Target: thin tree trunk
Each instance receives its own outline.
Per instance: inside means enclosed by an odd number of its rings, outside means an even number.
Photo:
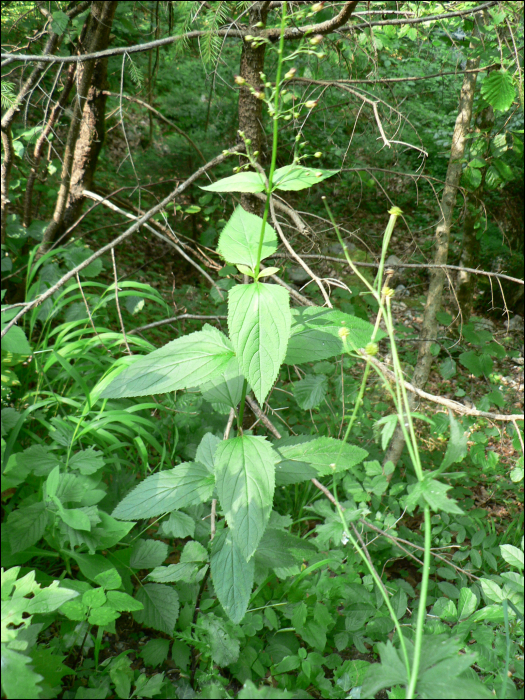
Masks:
[[[4,151],[4,156],[1,169],[1,241],[5,243],[5,232],[9,210],[9,181],[13,158],[13,153],[11,129],[12,124],[24,101],[36,85],[48,64],[41,62],[35,65],[30,74],[22,86],[13,105],[3,115],[1,121],[2,144]],[[62,36],[51,31],[42,54],[47,55],[55,53],[61,42]],[[89,6],[89,2],[78,2],[66,12],[70,19],[75,17]],[[41,8],[44,14],[49,14],[45,9]]]
[[[458,113],[452,139],[451,151],[441,203],[441,220],[437,226],[435,234],[434,264],[442,265],[447,263],[451,225],[462,168],[462,161],[470,127],[477,74],[467,72],[478,67],[481,58],[468,59],[460,96]],[[445,277],[444,270],[435,267],[430,274],[430,281],[424,313],[417,359],[411,382],[417,387],[423,389],[429,377],[433,357],[430,351],[433,341],[436,337],[438,325],[436,315],[440,308]],[[397,426],[384,459],[384,464],[390,461],[396,464],[402,453],[405,442],[401,427]],[[409,397],[410,411],[414,410],[418,398],[412,393]],[[473,31],[473,36],[480,36],[476,24]]]
[[[79,65],[78,86],[74,109],[65,149],[61,182],[53,217],[45,232],[36,256],[37,260],[48,251],[59,236],[72,225],[79,215],[84,201],[83,190],[91,187],[99,153],[104,139],[104,124],[106,96],[104,92],[107,75],[107,57],[94,61],[88,61]],[[117,1],[94,1],[86,41],[87,52],[95,52],[107,48],[114,14],[116,10]]]
[[[240,64],[240,76],[245,79],[247,84],[240,87],[238,109],[239,131],[244,133],[245,138],[251,140],[250,149],[252,153],[258,151],[257,160],[261,161],[262,139],[263,134],[262,123],[262,111],[263,101],[255,97],[250,91],[249,86],[257,90],[262,89],[263,81],[260,74],[264,72],[265,50],[266,46],[264,43],[253,49],[251,43],[244,41],[242,50]],[[250,25],[249,29],[253,29],[257,23],[261,22],[266,25],[268,3],[254,3],[250,11]],[[252,213],[259,213],[261,206],[260,201],[252,195],[244,193],[241,196],[241,204],[244,209]],[[241,162],[248,162],[245,158]]]
[[[481,219],[479,203],[483,196],[487,167],[485,166],[481,173],[482,177],[480,185],[473,191],[468,193],[466,199],[466,210],[463,231],[462,252],[459,264],[464,267],[474,268],[478,246],[476,236],[477,224]],[[468,322],[473,309],[474,295],[476,284],[476,276],[464,270],[458,272],[456,293],[463,323]],[[486,145],[483,157],[487,157],[490,153],[490,147],[491,133],[494,125],[495,117],[493,108],[489,105],[480,112],[476,119],[476,132],[485,133]]]

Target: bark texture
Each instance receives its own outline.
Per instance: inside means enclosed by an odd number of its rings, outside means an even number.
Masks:
[[[256,160],[261,161],[261,155],[263,144],[262,111],[263,102],[250,93],[249,85],[259,92],[263,86],[261,75],[264,71],[265,51],[266,47],[264,43],[256,48],[252,47],[251,42],[244,41],[243,44],[240,63],[240,76],[245,79],[247,84],[242,86],[239,93],[238,114],[239,131],[244,133],[245,138],[251,140],[250,148],[252,153],[258,150],[259,154]],[[250,25],[249,30],[256,33],[255,25],[260,22],[266,24],[268,8],[268,3],[256,2],[250,10]],[[241,204],[244,209],[252,213],[259,214],[261,207],[260,201],[252,195],[244,193],[241,196]],[[246,163],[247,159],[241,159],[241,162]]]
[[[69,229],[79,217],[84,200],[82,193],[83,189],[89,189],[92,183],[98,157],[104,138],[104,124],[106,96],[107,58],[102,58],[95,61],[88,61],[79,65],[77,69],[78,88],[64,155],[61,181],[53,217],[45,232],[37,254],[37,259],[47,252],[60,235]],[[86,38],[86,53],[92,53],[107,48],[112,24],[117,5],[115,1],[93,2]]]
[[[2,144],[4,152],[1,170],[1,235],[2,243],[5,243],[5,231],[9,209],[9,185],[10,173],[14,155],[12,144],[11,126],[22,104],[37,84],[47,64],[42,61],[35,65],[30,74],[23,84],[18,94],[15,103],[2,115],[1,124]],[[62,36],[50,31],[42,55],[53,55],[61,44]],[[70,19],[75,17],[89,6],[89,2],[71,3],[66,13]],[[42,7],[41,10],[45,17],[50,13]]]

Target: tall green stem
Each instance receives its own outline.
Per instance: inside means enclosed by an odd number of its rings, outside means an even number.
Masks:
[[[270,206],[270,198],[273,186],[273,178],[276,164],[278,141],[279,113],[280,93],[284,46],[284,33],[286,22],[287,3],[283,1],[282,6],[281,28],[278,55],[278,60],[274,100],[273,127],[273,131],[272,154],[270,170],[268,178],[268,184],[267,197],[264,210],[260,237],[257,254],[257,259],[254,272],[255,280],[258,277],[264,239],[264,234]]]
[[[271,165],[268,180],[268,184],[267,197],[265,205],[257,253],[256,264],[254,270],[254,278],[256,281],[260,270],[260,264],[264,239],[264,234],[269,211],[272,188],[277,156],[278,138],[279,114],[280,90],[282,70],[284,46],[284,32],[286,24],[286,19],[287,3],[283,1],[282,6],[281,28],[278,55],[278,60],[275,89],[274,102],[273,125],[273,136]],[[238,430],[242,432],[242,425],[247,389],[247,381],[244,380],[238,417]]]

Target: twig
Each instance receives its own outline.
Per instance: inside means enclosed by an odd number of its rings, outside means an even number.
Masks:
[[[112,247],[111,252],[113,266],[115,285],[115,298],[117,311],[120,323],[124,341],[128,354],[131,355],[132,354],[127,340],[125,328],[122,317],[118,296],[118,279],[115,256],[114,249]]]
[[[179,320],[189,319],[190,320],[223,320],[227,319],[227,316],[221,315],[203,315],[189,314],[185,313],[180,315],[145,325],[134,329],[128,332],[128,335],[134,334],[146,330],[175,322]]]
[[[231,408],[229,416],[225,430],[223,439],[226,440],[230,437],[229,436],[233,423],[235,419],[235,409]]]
[[[273,198],[270,198],[270,209],[273,223],[283,243],[290,254],[310,276],[316,283],[322,294],[326,304],[330,308],[334,308],[325,289],[320,279],[309,267],[295,251],[285,236],[276,217]]]
[[[177,252],[202,274],[216,289],[221,299],[224,299],[223,292],[217,285],[211,276],[197,263],[188,256],[177,243],[169,239],[148,224],[143,224],[145,228],[169,245],[177,250]],[[83,195],[101,203],[114,211],[123,215],[127,218],[136,221],[139,217],[118,207],[107,199],[91,191],[84,190]]]
[[[458,402],[428,393],[416,387],[404,379],[404,386],[411,392],[434,403],[442,405],[461,414],[487,418],[491,420],[500,421],[507,421],[514,422],[518,420],[524,420],[524,414],[501,414],[483,411],[473,408],[469,408]],[[366,359],[389,378],[396,381],[395,373],[373,356],[367,355],[363,350],[358,350],[362,357]]]
[[[109,350],[105,345],[102,340],[94,324],[87,300],[84,293],[78,272],[76,276],[80,292],[84,302],[89,319],[92,327],[95,334],[99,339],[101,344],[109,355],[111,356],[111,352]]]
[[[415,264],[402,262],[394,264],[389,263],[387,267],[397,268],[426,269],[438,268],[444,270],[466,271],[471,273],[476,274],[503,279],[519,284],[524,285],[525,281],[519,278],[512,277],[508,275],[471,268],[445,264],[441,265],[430,263],[423,263]],[[347,263],[346,259],[339,258],[320,254],[302,254],[302,258],[324,260],[341,263]],[[355,266],[375,268],[379,268],[379,263],[372,263],[352,261]],[[288,258],[291,257],[284,253],[274,253],[271,258]]]
[[[281,435],[275,427],[263,412],[254,399],[247,395],[246,398],[246,402],[254,414],[277,439],[281,439]]]

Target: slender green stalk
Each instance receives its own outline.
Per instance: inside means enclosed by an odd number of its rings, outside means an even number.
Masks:
[[[368,559],[366,555],[353,536],[346,529],[346,522],[340,508],[338,508],[348,537],[355,550],[361,557],[379,589],[385,602],[395,626],[398,634],[406,668],[407,677],[411,679],[409,659],[404,637],[402,631],[401,626],[394,611],[389,599],[388,594],[377,572]],[[429,554],[430,557],[430,549]]]
[[[275,170],[278,144],[279,114],[279,107],[281,87],[281,80],[284,49],[284,33],[286,22],[287,3],[283,1],[282,6],[281,29],[278,53],[278,60],[274,100],[273,127],[273,131],[272,154],[270,170],[268,178],[268,186],[267,197],[264,210],[261,230],[254,273],[255,280],[258,277],[264,239],[264,234],[269,212],[271,194],[273,186],[273,178]]]
[[[422,578],[418,614],[416,625],[416,632],[414,650],[414,655],[409,684],[408,685],[406,695],[407,700],[411,700],[414,696],[418,677],[418,673],[421,659],[421,653],[424,625],[426,617],[426,603],[428,591],[429,571],[430,567],[431,529],[430,507],[427,504],[424,508],[425,536],[424,559],[423,576]]]
[[[278,142],[280,87],[282,70],[284,47],[284,32],[286,24],[286,19],[287,3],[283,1],[282,8],[281,29],[278,53],[278,61],[276,79],[274,102],[272,154],[270,170],[268,178],[268,188],[266,201],[263,216],[260,236],[257,253],[256,264],[254,270],[254,278],[256,281],[259,274],[266,223],[268,218],[272,188],[277,156]],[[247,388],[247,381],[244,380],[238,417],[238,429],[242,432],[242,424]]]
[[[380,264],[373,288],[353,264],[347,251],[328,205],[325,200],[325,206],[338,237],[349,265],[354,272],[370,291],[379,303],[379,309],[373,334],[374,339],[383,315],[390,341],[395,379],[395,393],[380,370],[367,361],[359,393],[343,441],[346,442],[356,419],[358,408],[362,401],[369,372],[371,366],[383,380],[395,404],[401,428],[418,481],[424,480],[424,474],[417,445],[417,440],[401,364],[395,343],[394,328],[390,303],[393,291],[386,287],[382,288],[382,280],[385,260],[388,247],[397,217],[401,214],[401,210],[394,206],[390,211],[390,218],[384,235]],[[409,662],[405,643],[400,626],[384,589],[377,580],[378,576],[373,567],[350,534],[346,534],[356,550],[363,558],[381,591],[398,632],[407,671],[408,680],[406,696],[409,700],[415,696],[420,664],[428,593],[428,587],[431,549],[431,522],[429,505],[424,505],[425,534],[423,571],[416,628],[413,663],[411,669]],[[346,521],[337,501],[334,481],[334,495],[339,515],[346,533]],[[342,337],[345,351],[351,354],[347,342],[347,337]]]

